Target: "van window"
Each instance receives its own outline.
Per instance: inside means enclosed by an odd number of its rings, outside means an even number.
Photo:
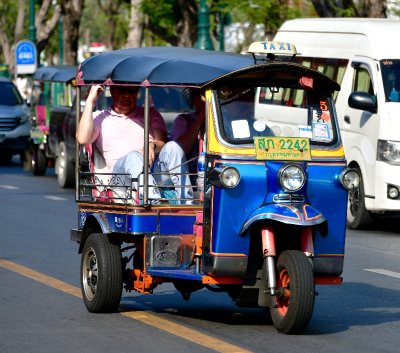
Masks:
[[[355,69],[353,87],[352,91],[355,92],[366,92],[372,95],[374,95],[374,91],[372,81],[368,69],[362,66],[361,66],[353,68]]]
[[[396,59],[386,59],[380,61],[383,82],[385,94],[386,101],[391,102],[400,102],[400,60]]]

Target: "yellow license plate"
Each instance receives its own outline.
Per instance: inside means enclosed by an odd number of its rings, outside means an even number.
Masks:
[[[256,156],[257,160],[285,160],[306,161],[311,160],[311,153],[310,142],[309,138],[299,138],[269,137],[254,137]]]

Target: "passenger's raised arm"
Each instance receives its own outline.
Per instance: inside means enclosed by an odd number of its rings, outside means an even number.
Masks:
[[[93,108],[98,96],[104,91],[104,86],[98,85],[93,85],[90,90],[85,104],[84,110],[79,123],[76,135],[77,141],[81,144],[88,144],[93,142],[96,138],[94,129],[93,118]]]

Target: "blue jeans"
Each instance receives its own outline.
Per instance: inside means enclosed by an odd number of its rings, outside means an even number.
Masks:
[[[162,197],[160,187],[174,187],[177,199],[184,199],[179,203],[192,203],[193,195],[193,190],[190,181],[189,173],[184,152],[180,146],[175,141],[171,141],[165,144],[150,170],[154,174],[149,174],[149,199],[158,199]],[[143,184],[143,155],[137,151],[132,151],[117,161],[113,169],[113,173],[120,174],[129,174],[134,178],[139,178],[139,185],[135,181],[132,187],[138,190],[140,196],[143,196],[143,188],[138,186]]]

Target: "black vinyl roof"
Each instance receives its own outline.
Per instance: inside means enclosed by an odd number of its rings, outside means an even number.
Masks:
[[[131,84],[144,86],[149,85],[177,85],[198,87],[224,74],[254,64],[252,56],[224,52],[178,47],[145,47],[139,48],[123,49],[97,55],[86,60],[80,65],[77,77],[77,85],[98,83],[105,84]]]
[[[37,69],[34,74],[34,80],[41,81],[64,82],[68,82],[74,79],[76,75],[77,67],[72,65],[56,65],[52,66],[44,66]]]
[[[293,63],[271,62],[255,65],[253,55],[248,55],[179,47],[143,47],[117,50],[96,55],[84,61],[78,68],[76,85],[104,84],[109,85],[164,86],[177,86],[202,87],[235,77],[245,77],[255,72],[288,71],[297,72],[292,78],[297,75],[310,75],[318,81],[318,85],[330,90],[339,90],[340,86],[334,81],[315,70]]]

